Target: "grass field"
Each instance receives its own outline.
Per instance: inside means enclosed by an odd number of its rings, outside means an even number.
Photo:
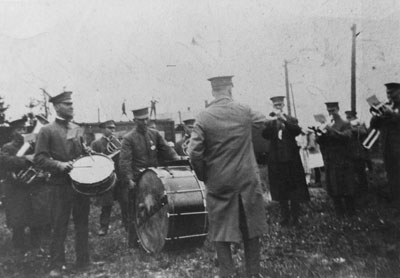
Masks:
[[[400,277],[399,255],[400,251],[400,213],[387,205],[384,198],[380,198],[378,192],[384,183],[383,170],[378,168],[376,174],[370,176],[371,180],[370,192],[357,199],[358,206],[357,215],[350,218],[336,219],[331,202],[322,188],[310,188],[312,200],[302,206],[301,227],[282,228],[278,224],[280,211],[274,202],[265,203],[268,228],[262,239],[262,248],[261,261],[264,277],[319,277],[336,278],[349,277],[382,278]],[[214,258],[214,247],[207,240],[201,248],[169,252],[151,255],[140,249],[127,249],[126,235],[119,220],[119,210],[117,204],[113,209],[112,223],[109,234],[104,237],[97,237],[99,208],[92,206],[90,220],[90,250],[92,263],[87,270],[70,272],[66,277],[92,277],[96,278],[115,277],[212,277],[218,273]],[[13,251],[10,240],[10,232],[5,225],[4,211],[0,209],[0,277],[47,277],[47,256],[39,256],[17,254]],[[244,257],[242,245],[235,252],[234,257],[240,277],[244,277]],[[67,259],[71,264],[74,260],[73,239],[73,228],[71,224],[67,242]]]

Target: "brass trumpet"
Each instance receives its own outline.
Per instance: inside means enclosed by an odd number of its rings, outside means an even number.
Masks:
[[[116,155],[120,152],[122,146],[121,142],[118,138],[113,135],[112,135],[108,137],[105,137],[108,142],[106,147],[107,151],[111,157],[115,156]]]
[[[384,115],[387,111],[392,111],[393,109],[393,103],[389,102],[385,103],[378,103],[372,104],[371,103],[370,112],[373,116],[380,117]],[[363,142],[362,144],[365,149],[370,149],[375,143],[379,137],[380,135],[380,131],[376,129],[371,129],[366,138]]]

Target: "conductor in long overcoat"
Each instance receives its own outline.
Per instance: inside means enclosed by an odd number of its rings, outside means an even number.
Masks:
[[[258,277],[260,270],[259,262],[260,258],[260,247],[259,238],[265,230],[266,221],[262,195],[261,183],[252,143],[252,126],[262,127],[266,120],[265,116],[252,110],[248,107],[235,102],[232,98],[232,76],[209,78],[212,88],[212,94],[215,99],[211,102],[209,106],[197,116],[188,150],[190,160],[199,179],[205,182],[207,192],[206,197],[209,225],[209,239],[215,242],[221,277],[228,277],[234,273],[234,267],[229,243],[244,240],[246,268],[249,277]]]
[[[306,182],[304,169],[301,160],[298,146],[295,138],[301,133],[301,129],[296,118],[290,116],[283,113],[284,101],[284,96],[276,96],[271,98],[275,112],[271,112],[273,119],[267,123],[265,128],[262,133],[263,137],[270,141],[270,151],[268,157],[268,170],[270,183],[271,195],[273,200],[280,201],[281,219],[280,224],[284,226],[289,224],[291,219],[294,225],[299,224],[299,219],[300,202],[309,200],[309,194]]]

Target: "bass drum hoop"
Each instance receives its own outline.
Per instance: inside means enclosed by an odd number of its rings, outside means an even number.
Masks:
[[[198,190],[201,196],[202,209],[198,214],[204,214],[204,218],[201,222],[200,234],[186,237],[176,238],[171,238],[167,241],[165,237],[161,239],[163,242],[159,248],[153,248],[146,245],[144,238],[145,237],[142,233],[137,218],[140,209],[137,204],[138,200],[137,191],[138,187],[136,189],[134,203],[135,208],[134,221],[135,228],[140,244],[147,253],[157,253],[163,250],[169,250],[182,249],[182,247],[197,247],[203,244],[207,235],[208,225],[205,196],[205,188],[201,181],[199,181],[193,171],[188,167],[177,166],[175,167],[163,167],[155,168],[151,167],[142,172],[138,184],[139,187],[142,178],[146,173],[150,172],[154,173],[161,183],[163,187],[163,201],[165,209],[164,213],[168,219],[167,230],[164,236],[170,236],[171,230],[178,228],[179,227],[171,227],[175,222],[168,220],[173,213],[175,204],[171,199],[174,193],[168,193],[171,189],[166,182],[166,179],[159,175],[162,170],[168,173],[175,168],[186,169],[184,170],[191,174],[184,177],[189,178],[193,177],[198,186]],[[169,179],[175,178],[173,177]]]

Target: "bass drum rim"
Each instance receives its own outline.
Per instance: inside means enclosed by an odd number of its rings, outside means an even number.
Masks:
[[[183,177],[189,178],[193,177],[193,180],[199,188],[195,191],[199,191],[202,197],[200,201],[202,201],[201,212],[197,214],[204,214],[204,219],[200,218],[195,220],[201,220],[201,232],[200,236],[192,235],[180,237],[168,238],[175,229],[180,229],[176,226],[176,222],[170,218],[172,214],[174,214],[176,203],[172,200],[175,195],[173,194],[167,194],[168,191],[173,190],[166,181],[175,179],[173,176],[163,180],[162,170],[170,174],[174,167],[170,167],[148,168],[144,171],[141,174],[135,194],[134,201],[135,210],[133,218],[136,232],[140,244],[147,253],[158,253],[164,250],[173,250],[185,248],[193,247],[197,247],[203,244],[208,232],[208,223],[205,199],[205,189],[201,181],[199,181],[194,173],[190,168],[181,166],[176,168],[184,169],[189,174]],[[162,189],[163,195],[159,194],[162,205],[156,214],[151,215],[151,217],[157,217],[161,216],[161,221],[166,221],[161,225],[163,229],[162,228],[161,236],[155,238],[159,241],[155,244],[148,244],[149,241],[146,233],[148,230],[139,226],[138,216],[141,209],[138,204],[138,191],[142,177],[148,172],[152,172],[157,177],[159,182],[159,186],[162,185]]]

